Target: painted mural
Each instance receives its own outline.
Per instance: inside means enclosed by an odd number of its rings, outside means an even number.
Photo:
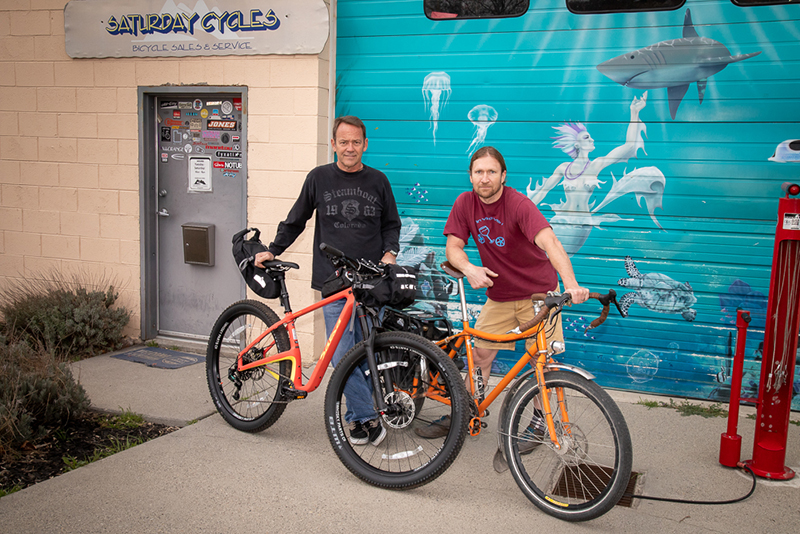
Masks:
[[[508,185],[526,193],[548,219],[571,258],[580,283],[599,292],[615,287],[627,318],[615,314],[601,327],[586,333],[585,327],[598,312],[580,305],[563,313],[567,350],[562,359],[591,371],[602,386],[723,401],[729,396],[737,309],[747,309],[753,318],[747,337],[743,396],[757,395],[780,183],[798,180],[795,163],[800,163],[800,106],[797,101],[800,5],[739,7],[726,0],[688,0],[681,10],[589,15],[571,14],[560,0],[533,3],[522,17],[444,21],[427,20],[415,0],[388,3],[339,0],[337,114],[354,113],[366,121],[371,145],[364,161],[385,171],[392,183],[403,220],[399,262],[419,268],[421,281],[417,306],[458,321],[460,314],[455,282],[438,268],[445,259],[442,229],[455,197],[470,187],[466,170],[471,153],[486,144],[500,149],[508,165]],[[476,318],[485,297],[481,291],[467,290],[469,315]],[[503,372],[519,356],[501,350],[494,371]],[[697,86],[697,99],[685,97],[691,85]],[[800,378],[794,376],[794,392],[800,391]],[[800,396],[794,396],[793,406],[800,410]],[[466,251],[477,260],[475,248]]]
[[[619,297],[619,304],[622,311],[626,316],[632,304],[637,304],[651,311],[659,313],[679,313],[686,321],[693,321],[698,313],[691,307],[697,302],[692,289],[688,282],[680,283],[661,273],[641,273],[629,255],[625,259],[625,268],[629,277],[621,279],[617,282],[619,286],[630,288],[635,290]]]
[[[700,104],[704,99],[708,78],[724,69],[727,65],[757,56],[762,51],[732,56],[727,47],[715,40],[699,36],[692,22],[691,12],[688,8],[685,12],[682,38],[662,41],[640,49],[620,55],[597,66],[598,71],[622,86],[643,89],[667,88],[671,118],[675,119],[679,106],[691,83],[696,83]]]
[[[597,207],[591,196],[603,183],[597,177],[606,168],[617,163],[626,162],[637,155],[638,149],[644,151],[644,141],[642,136],[646,131],[646,127],[639,117],[640,112],[646,105],[647,91],[640,98],[635,97],[630,106],[630,120],[625,143],[609,152],[606,156],[590,159],[589,154],[595,150],[595,143],[585,126],[580,123],[567,123],[553,128],[560,134],[555,138],[553,145],[571,157],[571,161],[560,164],[550,177],[537,184],[533,190],[528,185],[527,196],[538,206],[547,205],[556,213],[549,220],[557,236],[570,256],[576,253],[588,239],[592,229],[606,223],[618,221],[622,218],[613,213],[599,214],[600,210],[618,198],[630,193],[635,194],[638,203],[644,198],[649,214],[654,223],[661,229],[653,211],[662,206],[662,197],[667,180],[657,167],[646,167],[623,174],[618,182],[612,175],[613,185]],[[545,197],[557,184],[564,188],[564,199],[558,204],[543,204]]]

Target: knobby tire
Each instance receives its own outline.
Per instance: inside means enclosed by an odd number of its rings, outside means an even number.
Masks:
[[[280,382],[289,379],[292,364],[286,360],[240,372],[236,366],[238,353],[279,320],[274,311],[259,301],[243,300],[228,307],[217,320],[212,330],[207,349],[206,365],[208,386],[215,406],[226,422],[238,430],[255,433],[263,430],[274,424],[286,409],[286,400],[280,395]],[[265,337],[243,357],[246,363],[289,350],[290,346],[287,331],[282,326]]]
[[[419,336],[402,332],[386,332],[376,335],[374,348],[378,365],[382,367],[380,378],[383,398],[402,409],[401,413],[387,414],[380,418],[388,434],[380,445],[352,445],[348,439],[351,425],[344,420],[347,407],[344,392],[346,382],[353,372],[366,376],[363,371],[368,369],[365,342],[360,343],[350,350],[335,368],[327,389],[325,401],[325,419],[327,432],[334,451],[347,468],[359,478],[375,486],[391,489],[409,489],[429,483],[443,473],[456,458],[465,440],[469,415],[468,398],[464,384],[454,363],[435,345]],[[422,438],[413,431],[417,428],[424,427],[446,415],[451,416],[451,424],[446,436],[435,438]]]

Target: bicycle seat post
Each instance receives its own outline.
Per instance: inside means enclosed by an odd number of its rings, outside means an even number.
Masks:
[[[459,290],[460,302],[461,306],[462,322],[468,322],[468,314],[465,295],[465,288],[463,280],[463,277],[457,279],[458,286]]]
[[[281,291],[280,296],[280,302],[283,307],[286,314],[288,314],[292,312],[290,304],[288,290],[286,286],[285,277],[285,273],[282,272],[276,277],[280,284]]]

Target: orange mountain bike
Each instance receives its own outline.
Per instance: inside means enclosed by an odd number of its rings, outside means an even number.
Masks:
[[[473,414],[469,427],[470,434],[478,435],[483,425],[480,418],[486,415],[488,406],[508,387],[507,393],[499,413],[498,450],[495,459],[495,469],[504,471],[506,463],[521,490],[537,507],[549,514],[568,521],[581,521],[595,518],[607,512],[619,501],[629,482],[632,465],[632,445],[628,429],[621,412],[609,395],[593,381],[590,373],[574,366],[556,362],[551,356],[562,349],[547,343],[548,324],[554,324],[551,318],[570,302],[570,294],[532,295],[536,317],[507,334],[497,335],[476,330],[469,326],[462,273],[446,262],[441,265],[447,274],[457,279],[462,309],[462,331],[437,342],[454,359],[466,354],[467,389],[474,399]],[[473,362],[472,339],[477,338],[497,342],[512,342],[533,337],[537,340],[491,391],[485,391]],[[586,329],[598,327],[608,316],[610,303],[617,304],[614,290],[605,295],[591,293],[603,306],[602,314]],[[532,368],[523,372],[529,362]]]
[[[357,316],[366,339],[349,351],[337,365],[328,385],[325,402],[325,425],[335,452],[348,469],[364,481],[384,488],[405,489],[425,484],[440,475],[456,458],[465,438],[469,412],[467,393],[455,364],[433,343],[419,336],[402,332],[379,332],[371,326],[377,323],[378,311],[364,305],[358,296],[363,285],[382,271],[370,263],[350,259],[336,249],[322,244],[321,248],[352,285],[296,313],[292,313],[284,273],[298,265],[290,262],[275,261],[265,262],[270,275],[280,286],[280,301],[284,309],[283,320],[264,302],[244,300],[231,305],[218,318],[209,338],[206,361],[208,386],[216,408],[225,420],[236,429],[248,432],[262,431],[277,422],[290,401],[304,398],[319,386],[344,331]],[[370,384],[375,412],[380,416],[387,435],[379,445],[354,445],[350,442],[345,399],[345,384],[354,374]],[[346,301],[333,331],[309,378],[304,382],[302,359],[295,327],[296,319],[342,298]],[[455,423],[446,436],[433,440],[419,438],[411,427],[427,424],[441,416],[450,416]],[[445,403],[425,402],[427,397],[446,399]]]

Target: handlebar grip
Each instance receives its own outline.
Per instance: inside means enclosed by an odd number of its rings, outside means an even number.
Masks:
[[[331,256],[334,256],[338,258],[345,258],[345,254],[341,251],[334,247],[325,243],[321,243],[319,246],[320,250]]]

